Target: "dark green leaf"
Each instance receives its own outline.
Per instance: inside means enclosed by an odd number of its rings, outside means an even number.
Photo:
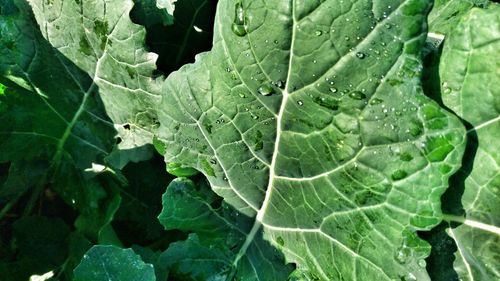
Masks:
[[[156,280],[153,267],[151,264],[144,263],[138,255],[134,253],[132,249],[121,249],[114,246],[102,246],[98,245],[91,248],[83,257],[82,262],[74,269],[74,281],[154,281]]]

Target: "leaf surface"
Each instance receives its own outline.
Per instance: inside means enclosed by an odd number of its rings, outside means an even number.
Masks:
[[[487,9],[472,9],[452,32],[445,44],[440,65],[441,90],[443,102],[473,127],[468,130],[468,140],[476,148],[475,155],[467,155],[473,162],[471,171],[459,170],[465,183],[461,200],[466,217],[448,216],[449,220],[461,223],[458,227],[449,228],[448,233],[456,242],[458,249],[456,254],[455,267],[461,280],[495,280],[500,278],[500,245],[500,156],[497,145],[500,134],[500,86],[495,82],[500,80],[499,64],[497,58],[500,54],[500,5],[492,5]]]
[[[133,1],[72,1],[68,2],[59,0],[52,1],[30,0],[34,14],[44,37],[51,45],[90,77],[87,85],[81,85],[83,97],[98,94],[102,100],[107,114],[111,119],[122,140],[120,144],[120,149],[129,149],[141,146],[150,142],[158,122],[152,107],[159,99],[157,83],[151,78],[155,67],[156,54],[148,53],[144,48],[144,42],[145,32],[142,26],[133,24],[128,16],[133,6]]]
[[[27,1],[1,1],[2,14],[0,16],[0,80],[10,87],[0,97],[0,163],[10,163],[8,178],[3,184],[0,196],[12,204],[29,189],[33,190],[24,213],[29,213],[44,191],[56,191],[63,200],[81,212],[76,226],[92,237],[97,237],[101,228],[108,223],[120,198],[110,190],[106,190],[96,178],[87,178],[83,171],[95,162],[101,162],[112,153],[115,132],[112,124],[104,112],[102,104],[90,79],[72,63],[50,45],[41,35]]]
[[[185,66],[168,78],[163,88],[164,96],[159,112],[160,126],[155,146],[166,148],[165,160],[197,168],[207,176],[213,190],[238,211],[255,220],[232,264],[236,267],[243,261],[255,238],[263,237],[284,252],[287,261],[298,264],[295,279],[358,280],[429,279],[421,261],[429,254],[429,246],[415,235],[415,230],[429,230],[441,220],[440,197],[447,185],[447,179],[458,168],[464,146],[464,128],[457,119],[423,95],[419,80],[421,67],[419,52],[426,34],[424,23],[431,1],[361,1],[354,3],[343,1],[241,1],[220,1],[216,18],[214,46],[211,52],[199,56],[195,64]]]
[[[180,280],[231,280],[235,278],[239,280],[286,280],[293,268],[289,265],[285,265],[283,256],[267,242],[263,240],[260,234],[251,241],[246,254],[238,258],[239,250],[243,245],[252,228],[253,222],[251,218],[245,217],[225,203],[221,203],[221,198],[211,191],[207,185],[202,183],[195,185],[191,180],[184,178],[178,178],[170,183],[163,197],[163,209],[159,217],[160,222],[169,230],[176,229],[188,232],[192,232],[186,240],[173,243],[160,257],[160,264],[168,269],[173,277]],[[242,259],[239,263],[233,264],[234,260]]]
[[[153,266],[142,261],[139,255],[135,254],[132,249],[121,249],[114,246],[105,246],[99,245],[91,248],[84,256],[80,264],[74,269],[74,281],[81,281],[93,280],[98,281],[156,281]]]

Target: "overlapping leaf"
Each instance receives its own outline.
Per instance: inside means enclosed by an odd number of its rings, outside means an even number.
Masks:
[[[178,178],[171,183],[163,197],[163,209],[159,219],[166,229],[177,229],[188,232],[192,232],[186,240],[173,243],[161,256],[159,264],[167,268],[171,276],[179,280],[286,280],[292,269],[291,265],[285,265],[283,256],[259,235],[252,241],[248,241],[250,244],[245,255],[241,256],[240,248],[247,242],[245,238],[249,235],[252,229],[253,220],[240,214],[225,203],[220,204],[221,198],[216,195],[204,184],[195,185],[191,180],[184,178]]]
[[[27,204],[25,213],[30,213],[43,190],[55,190],[69,204],[77,208],[81,213],[76,226],[85,228],[83,231],[95,237],[103,226],[109,223],[110,218],[120,200],[113,191],[102,186],[97,179],[87,179],[82,170],[91,167],[93,162],[102,162],[110,153],[114,144],[114,131],[112,125],[104,113],[101,102],[90,79],[60,53],[55,50],[41,35],[28,5],[25,1],[2,1],[0,20],[0,79],[9,87],[0,98],[0,163],[10,163],[10,172],[0,191],[1,200],[13,203],[26,191],[33,188],[31,197]]]
[[[473,127],[468,131],[469,141],[476,147],[475,154],[467,157],[473,161],[472,169],[469,173],[465,168],[459,171],[465,182],[463,192],[456,186],[451,187],[463,194],[461,200],[466,217],[451,216],[447,219],[463,224],[448,230],[449,235],[455,240],[458,250],[456,254],[455,267],[461,280],[495,280],[500,278],[500,188],[500,156],[497,143],[500,138],[500,88],[496,82],[500,80],[499,65],[497,58],[500,54],[500,6],[492,5],[487,9],[472,9],[450,33],[444,47],[440,65],[441,90],[443,102]]]
[[[294,275],[296,279],[347,280],[379,280],[408,279],[429,280],[422,259],[428,255],[429,246],[415,235],[415,231],[429,229],[441,220],[440,196],[446,188],[448,177],[458,168],[464,145],[464,131],[460,121],[423,95],[419,81],[421,66],[418,54],[425,38],[424,21],[431,1],[410,0],[406,1],[324,1],[320,3],[311,1],[220,1],[216,20],[214,46],[211,52],[200,56],[195,64],[186,66],[168,78],[163,90],[165,95],[160,108],[157,145],[166,147],[166,160],[196,167],[207,176],[214,191],[240,212],[255,221],[236,257],[246,256],[254,240],[262,235],[282,250],[288,261],[296,263],[298,268]],[[234,266],[244,259],[234,258]]]

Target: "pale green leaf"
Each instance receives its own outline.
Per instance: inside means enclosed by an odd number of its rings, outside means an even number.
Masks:
[[[425,21],[431,1],[362,1],[351,4],[344,1],[243,1],[239,4],[227,0],[218,2],[213,51],[199,56],[195,64],[185,66],[168,78],[164,86],[164,96],[159,112],[158,140],[164,143],[166,161],[194,167],[207,176],[213,189],[238,211],[255,221],[232,263],[236,268],[248,253],[255,238],[263,237],[282,250],[288,262],[297,263],[296,279],[345,280],[429,280],[422,261],[429,254],[429,246],[415,234],[416,230],[429,230],[441,220],[440,197],[447,186],[447,179],[459,166],[464,144],[464,130],[460,121],[423,95],[419,80],[421,67],[420,52],[426,34]]]
[[[455,241],[458,248],[455,266],[461,280],[500,280],[500,154],[498,148],[498,141],[500,137],[500,77],[498,57],[500,56],[500,5],[492,5],[487,9],[472,9],[449,35],[444,47],[440,65],[441,90],[443,102],[473,127],[468,130],[469,141],[474,154],[469,156],[473,162],[471,171],[461,170],[465,185],[461,201],[466,214],[465,218],[447,215],[448,220],[459,222],[460,226],[448,229],[448,233]]]
[[[157,83],[151,78],[155,67],[156,55],[145,50],[144,45],[145,32],[143,27],[132,23],[128,16],[133,6],[133,0],[119,1],[70,1],[54,0],[48,2],[44,0],[29,0],[33,8],[33,12],[43,34],[49,43],[79,68],[87,73],[90,77],[90,85],[82,85],[78,83],[85,97],[99,93],[107,113],[123,141],[118,145],[122,149],[131,149],[151,142],[152,135],[158,126],[157,118],[151,106],[159,100],[159,91]],[[85,110],[85,104],[81,105]]]

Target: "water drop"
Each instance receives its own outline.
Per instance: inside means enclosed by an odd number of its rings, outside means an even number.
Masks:
[[[245,22],[245,15],[243,7],[241,2],[239,2],[235,4],[235,18],[231,28],[232,28],[233,33],[241,37],[241,36],[245,36],[247,33]]]
[[[283,247],[285,243],[284,242],[283,238],[281,237],[277,237],[276,241],[278,244],[279,245]]]
[[[397,262],[401,264],[402,264],[406,263],[411,253],[411,251],[404,243],[397,251],[394,257]]]
[[[324,33],[320,30],[317,30],[315,33],[316,36],[320,36]]]
[[[387,23],[383,26],[385,26],[385,28],[389,29],[393,26],[389,23]]]
[[[239,93],[239,95],[241,98],[245,98],[247,96],[243,93]]]
[[[298,99],[297,103],[300,107],[301,106],[304,104],[303,101],[299,100]]]
[[[405,277],[404,275],[402,279],[405,281],[417,281],[417,280],[416,276],[412,273],[409,273],[405,275]]]
[[[212,159],[211,158],[210,163],[214,165],[218,163],[217,162],[215,159]]]
[[[331,87],[329,90],[331,91],[329,92],[336,93],[338,92],[338,89],[334,87]]]
[[[366,55],[364,53],[358,52],[356,53],[356,57],[360,59],[364,59]]]
[[[246,35],[247,33],[246,29],[244,25],[241,25],[234,23],[232,25],[232,30],[234,34],[241,37]]]
[[[261,95],[268,96],[274,93],[274,91],[273,87],[269,84],[265,84],[260,87],[259,87],[258,91]]]
[[[366,95],[363,93],[359,91],[352,91],[354,92],[349,93],[349,97],[356,100],[361,100],[366,98]]]
[[[406,171],[402,170],[397,169],[399,170],[394,171],[391,176],[392,180],[396,181],[399,180],[403,179],[403,178],[407,177],[408,173]]]
[[[384,101],[383,100],[378,98],[374,98],[370,100],[370,104],[373,105],[380,104]]]
[[[418,265],[423,268],[427,267],[426,266],[426,261],[423,259],[419,259],[418,261]]]
[[[279,80],[273,83],[276,87],[283,89],[285,86],[285,82],[281,80]]]

